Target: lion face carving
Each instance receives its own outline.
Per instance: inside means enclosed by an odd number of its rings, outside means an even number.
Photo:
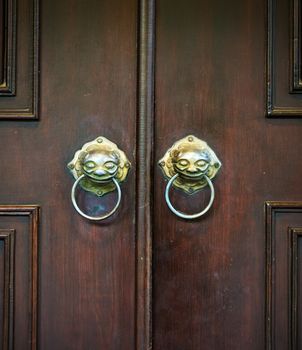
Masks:
[[[68,166],[76,180],[84,173],[85,177],[80,184],[83,189],[101,196],[107,193],[115,190],[115,186],[111,179],[114,178],[120,182],[124,181],[128,173],[130,167],[130,163],[124,152],[119,149],[116,145],[104,137],[98,137],[97,139],[84,145],[81,150],[77,151],[73,159],[68,165]]]
[[[108,181],[117,175],[118,170],[119,166],[119,158],[118,154],[113,151],[109,151],[99,152],[98,150],[94,150],[93,152],[87,153],[83,160],[83,172],[92,180],[98,182],[104,182]]]
[[[192,135],[188,135],[188,136],[177,141],[172,146],[165,154],[163,158],[158,163],[167,179],[171,178],[176,174],[180,175],[173,181],[173,186],[182,190],[190,194],[194,193],[207,185],[206,176],[210,179],[214,178],[221,166],[220,162],[213,150],[207,145],[207,143]]]
[[[188,147],[182,146],[176,151],[174,153],[172,157],[172,161],[175,172],[178,173],[181,177],[189,179],[201,179],[207,171],[210,165],[211,160],[209,154],[205,151],[201,151],[195,148],[188,144]]]

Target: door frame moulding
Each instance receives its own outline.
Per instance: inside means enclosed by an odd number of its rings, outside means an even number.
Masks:
[[[152,206],[153,198],[153,150],[154,124],[154,59],[155,37],[155,0],[140,0],[138,14],[138,55],[137,59],[138,75],[137,108],[137,136],[136,147],[137,151],[136,160],[137,167],[136,168],[137,179],[136,186],[136,335],[136,350],[148,350],[152,349],[152,224],[153,210]]]
[[[265,221],[266,243],[266,269],[265,314],[265,350],[271,350],[275,349],[276,343],[276,339],[275,320],[278,309],[275,304],[275,299],[276,279],[275,274],[277,261],[276,256],[275,241],[276,243],[276,215],[284,213],[289,214],[293,214],[297,213],[302,214],[302,201],[265,201]],[[291,312],[295,309],[295,300],[291,296],[288,309],[289,319],[289,335],[290,349],[297,349],[292,345],[296,343],[296,331],[294,325],[296,324],[295,313]],[[294,233],[300,230],[295,224],[288,222],[287,232],[285,232],[289,237]],[[296,270],[291,265],[292,263],[289,258],[289,281],[293,280]],[[297,296],[297,288],[293,288],[294,284],[290,281],[290,288],[289,295],[291,295]],[[294,252],[294,244],[290,244],[288,252],[288,257],[291,257]]]

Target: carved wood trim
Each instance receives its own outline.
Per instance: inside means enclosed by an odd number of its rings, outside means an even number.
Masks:
[[[37,288],[38,268],[38,241],[39,219],[39,207],[36,205],[0,205],[0,216],[27,216],[29,219],[30,228],[29,228],[31,243],[30,262],[31,268],[29,273],[30,275],[30,284],[31,288],[30,297],[30,304],[31,306],[29,312],[31,320],[30,337],[31,342],[30,347],[31,350],[37,350],[37,299],[38,293]]]
[[[3,0],[4,12],[4,41],[4,54],[3,56],[4,60],[2,69],[3,71],[3,78],[0,84],[0,96],[14,96],[15,94],[16,80],[15,82],[16,62],[16,4],[16,0]]]
[[[13,313],[14,291],[14,239],[15,231],[12,229],[0,229],[0,241],[3,240],[4,242],[4,292],[3,328],[3,332],[2,347],[5,350],[13,350],[13,321],[14,311]]]
[[[136,234],[137,238],[136,257],[136,350],[146,350],[152,348],[152,258],[152,222],[153,212],[152,208],[153,192],[153,155],[154,105],[154,62],[155,18],[155,0],[140,0],[139,3],[138,60],[138,103],[137,146],[137,157],[136,162],[137,166],[136,203]]]
[[[302,118],[302,108],[291,106],[277,106],[275,101],[274,94],[275,77],[274,76],[274,27],[275,23],[274,18],[275,6],[276,0],[267,0],[267,46],[266,69],[266,111],[267,117],[287,118],[285,117],[294,118],[292,117]],[[293,2],[289,22],[292,23],[294,18],[294,23],[291,30],[291,36],[289,39],[292,47],[290,56],[291,58],[291,72],[289,76],[289,88],[288,93],[301,93],[300,81],[301,75],[301,55],[299,51],[301,48],[301,36],[299,32],[300,25],[300,17],[296,7],[300,7],[300,0],[290,0]],[[293,86],[298,82],[297,89]],[[298,42],[296,40],[298,34]]]
[[[290,21],[292,24],[291,50],[291,93],[301,93],[302,91],[302,46],[301,29],[302,31],[301,24],[301,10],[302,12],[301,4],[301,0],[292,0],[291,16]]]
[[[297,337],[298,331],[298,309],[297,311],[298,303],[298,262],[299,264],[298,257],[299,259],[298,250],[298,239],[302,239],[302,228],[289,228],[290,240],[290,249],[289,253],[290,259],[290,269],[289,273],[290,279],[289,287],[290,303],[290,324],[289,328],[290,332],[290,341],[291,339],[290,349],[298,349],[298,341]]]
[[[273,287],[275,283],[275,252],[274,243],[275,223],[275,219],[276,213],[302,213],[302,201],[287,201],[267,201],[265,204],[265,213],[266,221],[265,219],[266,233],[266,315],[265,319],[266,325],[266,350],[271,350],[275,349],[275,337],[273,324],[274,324],[275,309],[274,302],[274,292]],[[296,349],[295,347],[290,349]]]
[[[28,78],[32,80],[31,95],[32,96],[30,105],[25,108],[0,108],[0,120],[38,120],[39,92],[39,30],[40,26],[39,17],[39,8],[40,0],[33,0],[33,14],[32,31],[33,35],[32,50],[32,69],[31,76]],[[17,97],[18,97],[18,92],[13,95]]]
[[[267,24],[267,107],[266,105],[267,111],[267,115],[269,116],[274,115],[275,109],[273,98],[272,86],[273,82],[273,69],[272,65],[273,51],[273,36],[272,32],[273,28],[273,0],[268,0],[267,3],[267,11],[268,15]]]

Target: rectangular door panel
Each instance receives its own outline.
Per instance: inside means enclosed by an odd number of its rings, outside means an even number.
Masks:
[[[0,267],[0,275],[4,277],[1,278],[0,295],[0,310],[2,310],[0,319],[0,323],[2,326],[0,329],[0,336],[2,349],[8,350],[13,348],[13,324],[14,326],[13,317],[13,310],[14,302],[13,298],[14,286],[13,282],[14,280],[14,271],[15,249],[14,245],[15,231],[11,229],[0,229],[0,254],[1,258]]]
[[[290,1],[284,0],[267,0],[268,9],[267,14],[268,16],[267,21],[268,25],[267,30],[267,113],[268,117],[296,117],[300,118],[302,114],[302,97],[301,99],[302,84],[301,65],[302,61],[301,12],[301,0],[294,0]]]
[[[16,10],[16,0],[5,0],[1,1],[0,10],[0,19],[1,27],[0,42],[1,56],[0,60],[1,70],[0,96],[14,96],[16,84],[15,80],[16,62],[16,29],[17,23],[16,19],[17,15]]]
[[[1,48],[2,62],[2,79],[0,87],[0,119],[17,120],[32,120],[38,118],[39,68],[39,33],[40,27],[39,8],[40,0],[2,0],[0,4],[2,7],[2,17],[1,40],[2,44]]]
[[[1,341],[2,349],[7,350],[33,350],[37,349],[37,298],[38,294],[37,283],[38,259],[38,239],[40,235],[39,228],[39,208],[36,206],[30,206],[0,205],[0,229],[1,253],[1,268],[2,284],[0,293],[2,301],[1,308],[2,312],[1,327]]]
[[[266,245],[267,256],[266,307],[266,348],[283,350],[288,349],[292,350],[301,348],[301,336],[302,332],[301,323],[301,269],[302,263],[301,259],[302,215],[302,202],[266,202],[266,232],[267,236]]]

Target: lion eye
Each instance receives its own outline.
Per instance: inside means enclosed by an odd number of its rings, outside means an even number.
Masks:
[[[182,159],[178,161],[178,164],[183,167],[187,166],[189,164],[188,160],[184,159]]]
[[[89,168],[90,169],[94,168],[96,165],[93,161],[89,161],[85,163],[85,167]]]
[[[197,166],[200,167],[205,167],[207,164],[207,162],[203,160],[198,160],[196,163]]]
[[[109,161],[105,163],[105,167],[108,169],[112,169],[116,167],[116,164],[113,162]]]

